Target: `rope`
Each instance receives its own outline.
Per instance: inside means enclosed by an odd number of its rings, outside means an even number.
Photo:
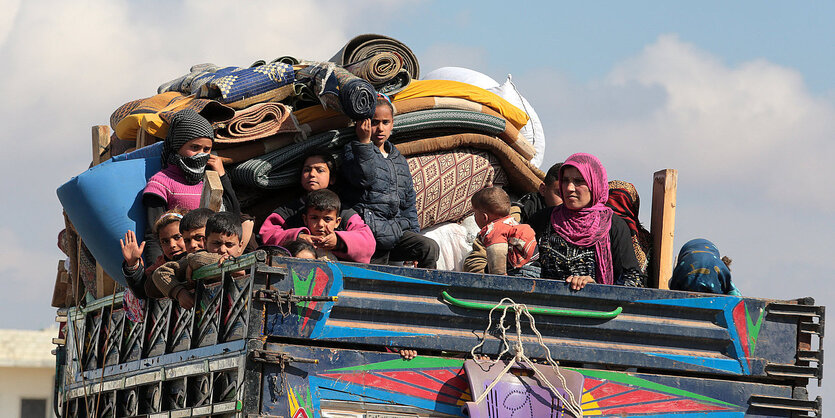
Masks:
[[[502,314],[497,327],[501,333],[501,338],[504,348],[491,366],[497,364],[501,359],[503,355],[510,352],[511,348],[508,342],[507,331],[511,326],[505,326],[505,319],[509,309],[513,309],[515,316],[516,340],[513,347],[515,354],[503,370],[474,402],[477,404],[481,403],[500,380],[503,375],[509,372],[515,363],[526,364],[534,372],[535,376],[549,388],[553,395],[559,399],[570,413],[576,417],[583,417],[582,406],[575,399],[575,395],[568,386],[565,378],[560,371],[557,362],[552,358],[550,350],[545,344],[542,336],[535,325],[535,321],[525,304],[516,304],[511,298],[504,298],[490,310],[488,325],[483,334],[482,341],[472,348],[470,354],[479,365],[490,361],[481,361],[477,359],[475,353],[478,348],[482,347],[487,338],[487,334],[492,326],[493,311],[502,307]],[[565,399],[556,388],[524,353],[524,348],[522,343],[521,320],[523,314],[527,317],[532,331],[536,334],[539,345],[545,349],[547,362],[560,380],[563,388],[567,391],[569,398]]]

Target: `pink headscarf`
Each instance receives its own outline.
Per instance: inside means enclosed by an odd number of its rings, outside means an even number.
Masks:
[[[567,208],[563,205],[558,206],[552,211],[551,222],[554,230],[569,243],[582,247],[594,247],[596,262],[596,279],[598,283],[613,284],[613,272],[610,239],[609,233],[613,211],[605,205],[608,198],[608,184],[606,171],[598,158],[590,154],[582,153],[576,153],[567,158],[560,170],[559,175],[561,180],[564,171],[567,166],[575,167],[581,174],[589,187],[591,194],[591,206],[576,211]],[[559,194],[562,195],[562,187]]]

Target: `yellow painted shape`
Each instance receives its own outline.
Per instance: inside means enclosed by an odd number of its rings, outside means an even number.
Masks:
[[[588,393],[584,393],[581,398],[581,403],[583,406],[584,411],[583,415],[586,416],[598,415],[602,415],[602,413],[599,409],[598,403],[594,402],[594,398]],[[597,410],[585,412],[585,409],[595,409]]]
[[[287,391],[288,400],[290,407],[291,411],[290,412],[290,416],[294,416],[298,410],[299,406],[298,401],[292,389],[288,387],[288,393]]]

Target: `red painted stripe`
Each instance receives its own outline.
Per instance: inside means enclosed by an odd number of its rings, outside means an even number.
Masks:
[[[309,296],[321,296],[323,293],[326,286],[329,282],[329,278],[325,272],[318,267],[314,279],[314,287]],[[310,301],[303,314],[304,318],[300,331],[303,331],[318,301]]]
[[[588,392],[595,400],[606,397],[619,394],[628,391],[633,390],[634,388],[610,382],[606,382],[606,383],[593,390]]]
[[[745,309],[744,303],[741,299],[738,304],[734,308],[732,314],[736,329],[739,335],[740,341],[746,357],[751,357],[750,352],[747,328],[746,310]]]
[[[376,373],[392,379],[397,380],[450,396],[458,399],[462,395],[462,391],[450,386],[445,385],[418,372],[410,371],[392,371],[390,372],[378,372]]]
[[[677,399],[681,397],[645,390],[640,389],[630,392],[625,392],[611,398],[600,400],[596,398],[599,406],[604,407],[631,404],[635,404],[660,401],[665,400]]]
[[[603,408],[600,411],[605,415],[611,415],[628,414],[632,413],[637,414],[664,413],[683,412],[710,412],[715,411],[730,410],[730,408],[706,404],[686,399],[680,399],[671,401],[652,404],[631,405],[623,407]]]
[[[596,386],[600,385],[603,382],[600,380],[588,377],[585,377],[584,380],[583,387],[584,393],[588,391]]]
[[[458,397],[453,398],[447,395],[404,384],[375,374],[367,373],[349,373],[345,374],[324,374],[318,376],[347,382],[400,394],[444,403],[453,405],[457,405]]]
[[[469,388],[469,384],[463,375],[464,372],[462,368],[458,374],[448,369],[439,369],[437,370],[421,370],[421,372],[435,378],[445,382],[446,384],[456,388],[463,392]]]

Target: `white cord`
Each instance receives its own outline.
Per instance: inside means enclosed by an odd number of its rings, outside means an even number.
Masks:
[[[535,326],[535,322],[526,305],[515,303],[511,298],[504,298],[490,310],[488,325],[483,334],[482,340],[471,349],[471,355],[477,364],[492,363],[491,367],[499,362],[504,354],[511,352],[506,332],[510,327],[504,325],[507,311],[512,308],[515,314],[516,340],[514,346],[515,354],[503,370],[488,386],[475,402],[477,404],[481,403],[500,380],[503,375],[509,372],[515,363],[527,364],[534,373],[551,391],[554,396],[561,400],[566,409],[576,417],[583,417],[582,406],[576,400],[564,377],[560,371],[557,362],[552,358],[550,350],[544,343],[542,335]],[[526,316],[530,323],[531,330],[536,334],[539,345],[545,349],[547,361],[560,380],[562,386],[569,395],[569,399],[565,399],[554,386],[525,354],[522,342],[521,325],[522,313]],[[497,327],[501,333],[501,339],[504,347],[494,362],[477,360],[474,352],[483,345],[492,326],[492,312],[501,307],[503,311]]]

